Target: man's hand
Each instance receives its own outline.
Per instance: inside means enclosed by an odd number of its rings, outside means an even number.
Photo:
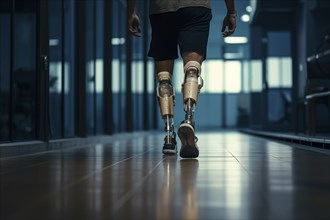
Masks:
[[[140,20],[138,16],[134,13],[129,17],[128,22],[128,27],[129,31],[132,35],[137,37],[141,37]]]
[[[223,21],[222,31],[223,37],[225,37],[229,36],[233,34],[236,28],[236,15],[229,14],[227,15],[226,16]],[[227,27],[227,31],[226,29]]]

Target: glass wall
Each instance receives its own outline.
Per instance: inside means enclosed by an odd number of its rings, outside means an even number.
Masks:
[[[137,4],[136,10],[141,22],[141,37],[132,37],[132,82],[133,104],[133,130],[140,130],[147,129],[152,127],[149,122],[153,121],[152,116],[153,106],[154,106],[153,102],[155,98],[154,96],[154,91],[149,92],[150,88],[153,90],[155,82],[153,81],[155,73],[153,66],[153,61],[147,57],[147,50],[149,47],[149,38],[150,34],[149,21],[148,13],[144,13],[148,10],[148,1],[138,1]]]
[[[111,42],[113,47],[112,48],[112,56],[113,54],[112,63],[112,83],[113,105],[113,116],[114,120],[113,131],[116,132],[120,132],[125,130],[125,122],[126,124],[125,116],[126,108],[125,110],[126,102],[125,98],[126,86],[125,82],[126,80],[126,8],[123,1],[112,1],[112,11],[113,17],[118,19],[113,19],[112,28],[113,26],[113,34]]]
[[[202,76],[204,80],[204,87],[203,87],[201,92],[204,93],[223,93],[225,84],[224,79],[225,75],[224,74],[224,64],[223,60],[208,60],[210,61],[205,61],[202,66]]]
[[[104,123],[103,125],[104,117],[104,94],[103,96],[104,87],[103,83],[104,75],[103,62],[104,52],[103,48],[104,44],[104,0],[99,0],[97,1],[86,1],[86,40],[85,44],[86,50],[86,58],[85,62],[86,66],[86,107],[87,113],[86,117],[87,133],[89,135],[104,134]]]
[[[0,141],[6,141],[10,140],[11,128],[10,112],[11,106],[10,108],[11,77],[11,59],[12,55],[11,46],[12,42],[11,41],[11,23],[12,25],[11,16],[11,10],[12,8],[11,1],[7,0],[5,1],[0,1],[0,62],[0,107],[1,105],[0,112]]]
[[[104,75],[104,37],[104,0],[95,1],[96,14],[95,17],[95,55],[94,59],[95,71],[95,76],[96,108],[95,112],[96,116],[96,134],[103,134],[104,132]]]
[[[78,136],[82,137],[110,133],[153,129],[157,123],[155,119],[158,114],[158,107],[155,92],[154,62],[146,56],[149,45],[150,32],[147,6],[147,1],[138,1],[137,5],[144,35],[140,38],[133,38],[128,43],[126,25],[126,1],[84,0],[80,1],[70,0],[47,1],[1,0],[0,5],[0,86],[0,142],[5,142],[27,140],[40,140],[44,141],[74,137]]]
[[[241,80],[242,88],[242,92],[248,94],[251,90],[251,85],[250,68],[250,62],[248,60],[244,60],[242,63],[242,82]]]
[[[291,47],[291,37],[290,32],[268,32],[268,52],[266,62],[266,79],[269,88],[268,93],[268,121],[270,127],[279,125],[284,126],[288,128],[291,121],[291,116],[292,108],[291,110],[292,100],[291,94],[292,80],[292,70]],[[279,44],[282,47],[278,47]]]
[[[1,31],[0,42],[0,96],[1,100],[0,133],[0,141],[21,140],[30,140],[36,138],[36,125],[37,121],[36,112],[36,100],[37,62],[37,1],[19,1],[0,1],[0,27]]]
[[[250,63],[251,82],[251,92],[257,93],[262,91],[262,61],[260,60],[251,60]]]
[[[49,4],[49,62],[50,60],[49,67],[49,112],[50,134],[50,138],[58,138],[62,137],[62,133],[63,105],[62,99],[63,87],[62,83],[63,69],[63,43],[63,28],[62,23],[63,15],[62,17],[63,1],[50,1]]]
[[[86,77],[85,81],[86,85],[86,129],[88,135],[92,135],[96,133],[96,111],[95,113],[96,107],[96,77],[95,70],[96,70],[94,61],[95,55],[96,50],[95,45],[96,40],[95,39],[96,35],[95,30],[96,30],[95,23],[96,25],[95,18],[95,1],[86,1],[86,24],[85,22],[86,28],[86,43],[85,41],[86,54],[85,61]]]
[[[267,60],[267,65],[268,69],[267,80],[269,84],[269,88],[291,88],[292,86],[292,61],[291,57],[268,57]]]
[[[60,1],[49,1],[49,125],[50,129],[49,133],[50,139],[54,139],[75,136],[75,65],[75,5],[74,0],[62,0]]]
[[[36,57],[37,53],[37,26],[37,15],[36,17],[37,9],[37,1],[29,1],[29,2],[21,0],[22,1],[15,1],[13,23],[13,46],[12,81],[12,111],[13,117],[12,126],[12,138],[17,140],[22,139],[34,139],[36,135],[36,93],[37,61]]]
[[[225,79],[225,85],[224,89],[226,93],[240,93],[241,91],[241,77],[242,73],[241,72],[242,70],[241,65],[241,61],[237,61],[233,60],[234,61],[226,61],[225,64],[225,73],[224,71]]]
[[[64,137],[71,137],[76,135],[75,121],[76,123],[75,113],[78,109],[77,110],[75,102],[76,94],[76,85],[75,81],[77,72],[75,63],[76,61],[76,34],[75,30],[76,26],[76,18],[75,0],[63,0],[64,8],[64,72],[63,70],[64,78],[64,119],[63,123],[64,131]]]

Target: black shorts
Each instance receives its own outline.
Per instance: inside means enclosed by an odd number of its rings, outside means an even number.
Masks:
[[[210,26],[210,21],[212,18],[211,9],[203,7],[185,7],[187,8],[182,8],[177,11],[158,14],[154,14],[149,16],[152,29],[152,38],[148,55],[158,61],[166,60],[170,60],[178,58],[178,45],[181,54],[185,52],[197,52],[203,54],[205,60]]]

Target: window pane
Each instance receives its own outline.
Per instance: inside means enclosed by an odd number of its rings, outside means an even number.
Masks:
[[[62,87],[62,33],[62,27],[61,10],[62,6],[61,1],[49,1],[49,62],[49,106],[50,128],[50,138],[58,138],[62,137],[62,103],[61,99]]]
[[[74,116],[75,108],[75,71],[76,73],[75,64],[75,43],[76,39],[75,30],[75,0],[66,0],[62,2],[64,2],[65,6],[64,14],[65,18],[64,27],[65,25],[65,34],[64,32],[65,39],[64,46],[65,44],[64,51],[64,57],[65,61],[64,66],[64,82],[65,86],[64,93],[64,136],[67,137],[71,137],[75,135],[75,114]]]
[[[95,79],[94,46],[94,39],[95,35],[94,30],[94,1],[86,1],[86,40],[85,44],[86,50],[86,56],[85,60],[86,64],[86,110],[87,116],[86,114],[86,119],[87,135],[95,135],[95,107],[96,103],[94,93],[95,95]]]
[[[10,25],[11,27],[10,17],[11,1],[4,1],[0,3],[1,10],[0,15],[0,34],[1,32],[0,41],[0,107],[1,105],[0,112],[0,142],[2,141],[9,140],[10,130],[9,132],[10,126],[9,118],[10,104],[10,57],[11,59],[10,48],[11,41],[10,32]]]
[[[280,75],[282,74],[280,71],[280,58],[278,57],[269,57],[267,60],[267,70],[268,68],[267,74],[268,72],[267,77],[269,79],[267,79],[269,87],[270,88],[279,88],[280,86]]]
[[[285,87],[287,88],[291,88],[292,84],[292,61],[291,57],[269,57],[267,60],[268,75],[268,79],[269,87],[272,88],[281,88]]]
[[[292,86],[292,61],[291,57],[284,57],[282,58],[281,67],[281,71],[282,75],[281,80],[281,86],[287,88],[291,88]]]
[[[244,61],[243,64],[243,83],[242,87],[243,85],[242,91],[245,93],[249,93],[250,91],[250,75],[249,68],[250,62],[248,61]]]
[[[201,91],[201,92],[212,93],[219,93],[223,92],[223,86],[224,88],[223,82],[224,72],[223,74],[224,68],[223,64],[224,65],[222,60],[211,60],[204,62],[202,66],[202,77],[204,80],[204,86]]]
[[[119,112],[120,110],[120,131],[125,131],[126,129],[126,111],[128,111],[126,107],[126,78],[127,80],[126,61],[127,56],[126,53],[126,43],[123,43],[120,47],[120,63],[121,67],[120,78],[121,86],[120,103],[119,108],[120,106]],[[119,34],[120,38],[125,38],[126,34],[126,28],[125,28],[127,23],[126,18],[126,5],[125,1],[118,1],[119,3],[119,23],[117,19],[116,23],[117,22],[119,26]]]
[[[104,16],[103,10],[104,6],[104,0],[97,0],[99,1],[95,1],[96,7],[96,31],[95,35],[96,39],[95,46],[96,53],[95,62],[96,92],[96,133],[99,134],[103,134],[104,132],[104,96],[104,89],[103,82],[104,84],[103,75],[104,77],[103,63],[104,53],[103,55],[104,41],[104,18],[103,20]]]
[[[86,120],[87,120],[86,124],[87,128],[87,134],[92,135],[94,134],[95,123],[94,118],[94,108],[95,104],[94,93],[94,89],[95,85],[94,80],[94,63],[92,60],[88,61],[86,59],[86,111],[87,115]]]
[[[112,93],[119,93],[120,89],[120,81],[119,77],[120,73],[120,64],[119,59],[113,59],[112,62]]]
[[[132,64],[132,91],[133,93],[137,93],[142,94],[143,92],[143,79],[144,75],[143,70],[143,61],[133,61]]]
[[[241,90],[241,63],[238,61],[226,61],[225,64],[225,75],[226,73],[225,81],[226,79],[225,87],[225,91],[228,93],[239,93]]]
[[[36,121],[36,77],[37,73],[36,64],[36,50],[37,46],[36,37],[36,1],[15,1],[15,11],[13,45],[13,96],[12,100],[13,106],[12,112],[13,116],[13,139],[17,140],[28,139],[34,139],[36,133],[35,129]]]
[[[184,76],[183,69],[183,61],[181,60],[177,60],[174,65],[173,75],[173,79],[172,80],[175,90],[176,93],[181,93],[181,85],[183,81]]]
[[[148,93],[152,94],[154,93],[155,81],[155,77],[154,79],[155,73],[155,71],[154,62],[150,60],[149,59],[147,65],[148,65],[147,69],[148,73],[148,78],[147,87]]]
[[[251,63],[251,91],[254,92],[261,92],[262,90],[262,64],[261,60],[252,60]]]

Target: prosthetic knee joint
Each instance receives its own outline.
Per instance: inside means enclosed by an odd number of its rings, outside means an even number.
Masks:
[[[185,122],[193,125],[194,123],[193,119],[193,115],[195,111],[195,108],[200,90],[203,86],[203,80],[201,76],[201,65],[196,61],[189,61],[184,67],[184,75],[185,73],[184,81],[182,85],[182,89],[184,105],[185,117]]]
[[[164,140],[168,143],[171,143],[172,138],[175,138],[174,126],[174,122],[173,118],[174,114],[174,104],[175,106],[174,91],[173,86],[171,80],[171,75],[169,72],[163,71],[158,73],[157,95],[158,97],[161,114],[165,124],[165,130],[167,133],[166,139]]]

